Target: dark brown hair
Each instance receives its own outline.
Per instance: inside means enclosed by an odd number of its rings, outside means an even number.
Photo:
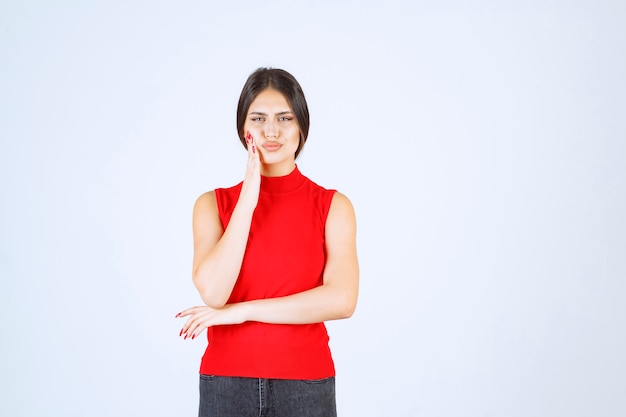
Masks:
[[[306,142],[308,135],[310,121],[307,103],[302,89],[299,83],[291,74],[284,70],[275,68],[257,68],[248,78],[242,89],[237,108],[237,129],[240,140],[244,147],[247,147],[245,139],[244,125],[250,105],[259,94],[266,89],[271,88],[281,93],[286,99],[294,114],[300,130],[300,135],[299,146],[295,153],[296,158]]]

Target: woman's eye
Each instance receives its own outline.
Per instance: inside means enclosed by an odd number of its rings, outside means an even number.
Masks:
[[[260,122],[264,121],[264,118],[259,116],[255,117],[254,116],[251,120],[254,122]]]
[[[283,116],[279,118],[279,121],[289,121],[293,119],[291,117]]]

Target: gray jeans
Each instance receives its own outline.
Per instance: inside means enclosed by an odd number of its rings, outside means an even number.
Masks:
[[[200,394],[199,417],[336,417],[335,386],[335,381],[334,377],[317,380],[288,380],[230,377],[200,375],[200,382],[199,386]]]

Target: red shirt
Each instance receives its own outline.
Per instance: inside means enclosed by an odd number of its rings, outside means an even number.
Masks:
[[[262,177],[258,204],[253,215],[247,246],[239,276],[227,303],[285,296],[304,291],[322,285],[325,262],[325,223],[335,190],[324,189],[301,174],[297,167],[289,175],[281,177]],[[287,379],[317,379],[336,375],[328,343],[329,339],[324,323],[299,325],[270,324],[255,322],[247,322],[242,324],[210,327],[207,333],[209,343],[201,362],[200,373],[210,375]],[[221,224],[226,228],[240,193],[242,182],[232,188],[215,189]]]

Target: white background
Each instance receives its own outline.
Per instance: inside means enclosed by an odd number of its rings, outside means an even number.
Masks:
[[[200,302],[191,282],[191,209],[196,198],[207,189],[236,184],[243,176],[246,156],[235,131],[236,102],[246,77],[259,66],[281,67],[293,73],[306,91],[313,126],[298,167],[314,181],[349,195],[357,211],[362,284],[358,309],[353,319],[328,324],[337,367],[338,408],[341,416],[623,416],[626,412],[626,34],[626,7],[622,1],[382,1],[378,2],[14,1],[0,4],[0,338],[0,416],[193,416],[197,408],[197,371],[206,340],[182,341],[177,336],[182,323],[173,317],[180,309]]]

